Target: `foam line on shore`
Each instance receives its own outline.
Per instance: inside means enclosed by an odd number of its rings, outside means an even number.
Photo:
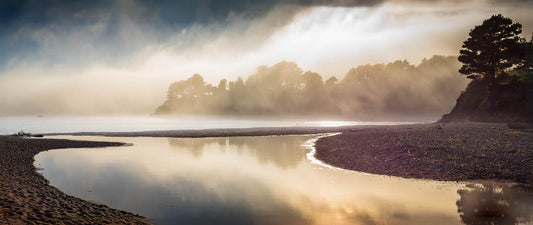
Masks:
[[[320,160],[315,157],[316,153],[316,149],[315,145],[317,141],[321,138],[324,138],[334,136],[341,134],[343,133],[341,132],[337,132],[335,133],[330,133],[320,134],[320,135],[305,142],[302,146],[309,150],[309,151],[306,155],[306,157],[312,164],[329,169],[337,171],[348,174],[369,175],[375,176],[392,177],[390,176],[382,175],[367,173],[359,171],[345,169],[328,164]],[[400,177],[396,177],[394,178],[398,178]]]
[[[451,183],[458,184],[465,186],[472,182],[460,181],[441,181],[428,179],[410,178],[406,178],[394,176],[370,173],[352,170],[342,168],[331,165],[320,160],[315,157],[316,153],[316,143],[319,139],[324,138],[330,137],[342,134],[342,132],[337,132],[335,133],[326,133],[320,134],[316,137],[308,140],[301,145],[310,151],[306,154],[306,158],[314,165],[324,168],[337,171],[346,174],[353,174],[360,175],[381,177],[391,179],[406,179],[411,180],[415,182],[432,183],[440,183],[440,185],[446,185]]]

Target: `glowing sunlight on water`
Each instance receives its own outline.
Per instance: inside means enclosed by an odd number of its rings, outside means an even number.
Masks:
[[[26,132],[35,133],[102,132],[123,132],[146,131],[169,130],[188,130],[211,129],[234,128],[271,127],[285,127],[318,126],[329,127],[355,125],[388,125],[397,124],[420,123],[420,121],[386,122],[337,121],[326,121],[286,120],[238,118],[196,117],[160,117],[138,116],[106,116],[64,117],[0,117],[0,135],[5,134],[12,134],[22,130]]]
[[[427,181],[380,176],[335,170],[312,162],[305,156],[310,152],[308,140],[313,139],[318,135],[301,136],[280,136],[212,138],[121,138],[99,137],[67,137],[72,139],[127,142],[133,146],[87,149],[54,150],[37,154],[35,165],[45,170],[39,170],[53,185],[69,194],[82,198],[104,203],[109,206],[141,214],[156,224],[371,224],[461,224],[461,218],[457,212],[460,198],[458,191],[467,188],[463,183]]]

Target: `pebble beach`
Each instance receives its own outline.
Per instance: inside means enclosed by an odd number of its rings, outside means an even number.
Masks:
[[[533,184],[533,131],[525,129],[511,129],[504,123],[450,123],[448,124],[434,124],[390,126],[353,131],[319,139],[316,144],[316,158],[331,165],[346,169],[369,173],[410,178],[428,179],[444,181],[472,181],[487,180],[528,184]]]
[[[485,181],[533,185],[533,131],[529,129],[511,129],[504,123],[450,123],[448,124],[429,124],[382,126],[354,126],[321,128],[317,127],[301,128],[264,128],[220,130],[102,133],[78,133],[78,135],[129,136],[180,137],[258,136],[269,135],[308,134],[342,132],[337,135],[320,138],[315,144],[316,158],[328,164],[345,169],[368,173],[409,178],[428,179],[444,181]],[[54,139],[47,139],[33,138],[6,136],[0,136],[0,224],[149,224],[147,220],[141,216],[71,196],[48,184],[48,180],[38,173],[33,164],[33,157],[40,152],[52,149],[120,146],[124,143],[77,141]]]

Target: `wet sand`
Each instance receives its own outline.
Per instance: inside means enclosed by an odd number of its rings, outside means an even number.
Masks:
[[[49,185],[47,180],[37,172],[33,164],[33,158],[37,153],[51,149],[68,148],[119,146],[123,143],[113,143],[59,140],[41,139],[31,139],[18,137],[0,136],[0,224],[147,224],[146,220],[141,216],[118,210],[99,204],[87,201],[68,195],[56,188]]]
[[[321,138],[316,143],[316,157],[324,162],[341,168],[370,173],[403,177],[453,181],[493,180],[497,181],[533,184],[533,130],[510,130],[506,124],[484,123],[467,123],[439,125],[433,124],[386,126],[307,127],[231,129],[176,131],[128,132],[113,132],[72,133],[68,135],[93,135],[133,137],[140,136],[165,137],[204,137],[308,134],[342,132],[342,134]],[[41,139],[0,136],[0,224],[143,224],[147,221],[141,216],[118,210],[70,196],[49,185],[47,180],[37,172],[33,164],[33,156],[42,151],[63,148],[118,146],[122,143],[75,141],[52,139]]]
[[[346,169],[375,174],[388,175],[409,178],[416,178],[446,181],[469,181],[490,180],[500,182],[512,182],[533,185],[533,130],[510,130],[505,123],[453,123],[442,126],[434,124],[391,126],[354,132],[346,132],[339,135],[322,138],[316,142],[316,158],[328,164]]]

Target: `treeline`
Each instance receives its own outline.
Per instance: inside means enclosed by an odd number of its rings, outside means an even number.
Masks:
[[[156,114],[215,115],[286,116],[331,116],[369,119],[383,116],[402,115],[435,117],[452,109],[456,98],[467,84],[467,80],[456,72],[461,67],[456,57],[434,56],[429,59],[424,59],[417,67],[404,60],[400,60],[386,64],[364,65],[352,69],[340,80],[334,76],[324,81],[320,74],[309,71],[305,72],[293,62],[280,62],[270,67],[260,66],[246,81],[241,78],[234,81],[221,80],[217,86],[206,83],[201,75],[195,74],[187,79],[172,83],[168,89],[166,101],[156,109]]]

